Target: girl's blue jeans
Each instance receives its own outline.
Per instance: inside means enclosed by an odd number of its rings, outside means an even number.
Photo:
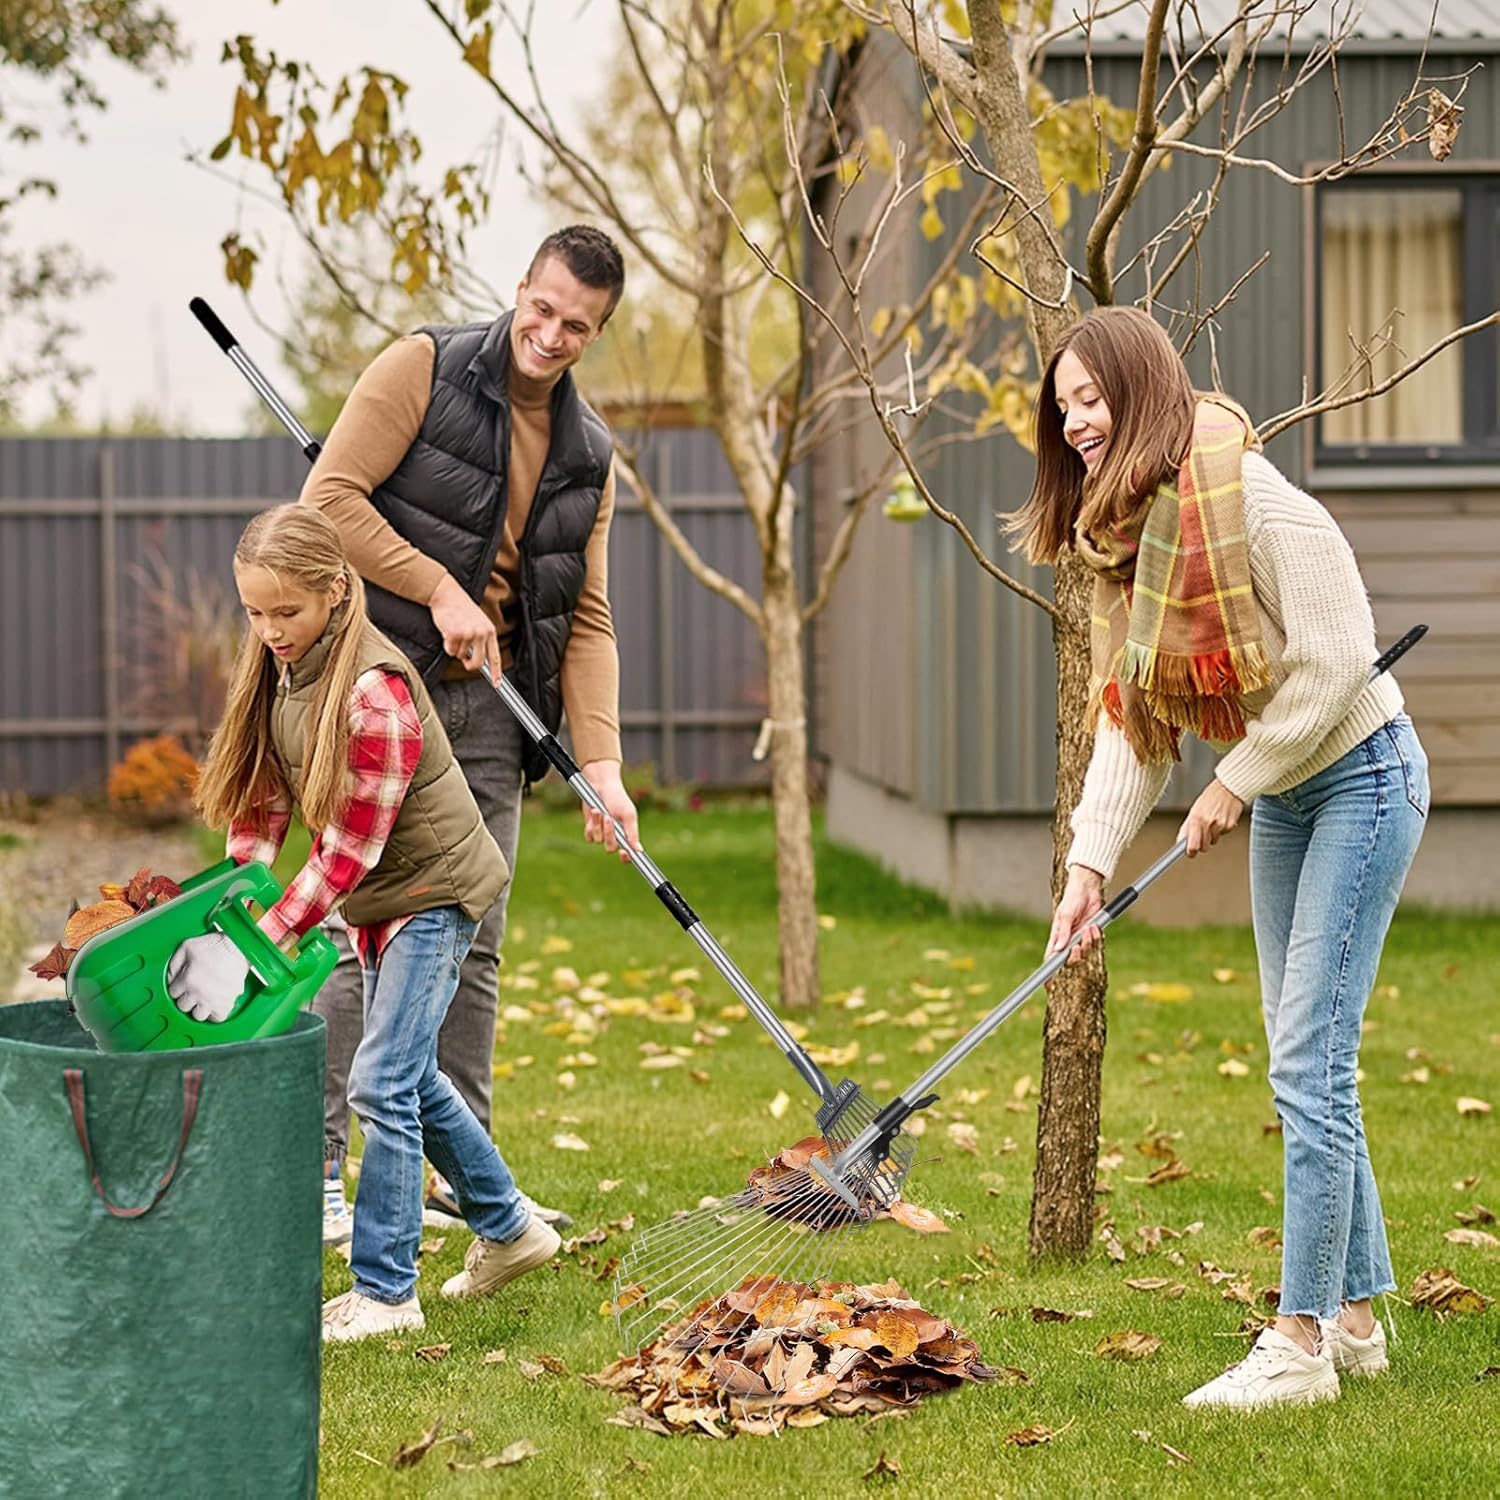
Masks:
[[[1356,1081],[1361,1026],[1388,928],[1424,826],[1429,800],[1427,759],[1409,718],[1402,714],[1322,771],[1284,793],[1260,796],[1253,805],[1250,840],[1251,893],[1272,1087],[1284,1141],[1283,1261],[1279,1313],[1333,1317],[1342,1302],[1367,1299],[1395,1287],[1381,1206],[1368,1154]]]
[[[417,913],[399,929],[374,967],[364,969],[364,1032],[349,1074],[349,1104],[360,1120],[365,1140],[358,1187],[350,1261],[357,1291],[379,1302],[396,1303],[410,1299],[417,1281],[417,1255],[421,1237],[425,1155],[451,1184],[471,1230],[489,1240],[511,1241],[523,1234],[529,1221],[510,1171],[491,1139],[437,1063],[437,1035],[458,983],[460,966],[478,925],[454,905]]]

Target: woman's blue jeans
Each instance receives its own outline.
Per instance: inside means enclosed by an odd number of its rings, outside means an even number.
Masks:
[[[437,1063],[437,1037],[458,983],[460,966],[478,925],[454,905],[415,914],[393,936],[375,967],[364,969],[364,1034],[352,1062],[348,1102],[360,1120],[365,1139],[357,1194],[350,1262],[357,1292],[380,1302],[406,1301],[415,1289],[421,1229],[425,1155],[451,1184],[471,1230],[487,1239],[509,1242],[525,1232],[529,1220],[510,1172],[491,1139]]]
[[[1342,1302],[1368,1299],[1395,1286],[1379,1198],[1367,1150],[1356,1080],[1361,1026],[1389,925],[1424,826],[1429,800],[1427,759],[1408,716],[1399,716],[1323,771],[1284,793],[1260,796],[1253,805],[1250,841],[1251,894],[1273,1092],[1284,1141],[1283,1263],[1279,1313],[1334,1317]]]

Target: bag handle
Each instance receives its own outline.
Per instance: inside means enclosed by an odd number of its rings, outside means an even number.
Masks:
[[[104,1189],[91,1147],[86,1116],[84,1075],[80,1068],[66,1068],[64,1074],[73,1120],[94,1189],[111,1215],[127,1219],[138,1218],[150,1212],[162,1199],[175,1176],[195,1120],[201,1091],[202,1069],[186,1069],[183,1073],[183,1103],[181,1128],[175,1152],[150,1201],[140,1207],[124,1208],[112,1202]]]

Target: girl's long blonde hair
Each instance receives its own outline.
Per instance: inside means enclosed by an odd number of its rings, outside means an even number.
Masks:
[[[1036,471],[1032,493],[1023,508],[1006,518],[1008,532],[1018,535],[1030,562],[1052,564],[1073,545],[1074,526],[1080,521],[1091,535],[1126,517],[1140,501],[1177,473],[1190,447],[1197,396],[1181,358],[1164,329],[1148,314],[1131,306],[1096,309],[1071,324],[1063,333],[1041,378],[1034,413]],[[1056,405],[1056,365],[1070,347],[1093,377],[1110,412],[1111,428],[1096,474],[1090,476],[1081,455],[1066,441],[1063,418]]]
[[[343,597],[332,611],[325,635],[329,650],[306,723],[301,787],[294,790],[305,824],[316,833],[341,814],[348,804],[352,788],[348,767],[349,703],[359,670],[360,641],[367,620],[364,583],[346,557],[337,529],[320,510],[290,502],[259,513],[244,530],[234,551],[234,568],[264,567],[281,581],[327,597],[343,581]],[[268,807],[278,796],[294,794],[272,744],[271,721],[280,665],[254,632],[248,629],[237,658],[222,720],[213,737],[194,795],[195,808],[211,827],[222,827],[235,819],[265,831]]]

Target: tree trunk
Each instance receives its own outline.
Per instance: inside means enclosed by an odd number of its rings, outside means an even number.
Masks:
[[[1064,968],[1050,984],[1046,1013],[1029,1244],[1030,1257],[1082,1257],[1091,1247],[1099,1130],[1102,1064],[1106,1035],[1107,972],[1101,948],[1082,963]],[[1055,597],[1060,610],[1053,627],[1058,670],[1056,743],[1058,775],[1052,879],[1054,903],[1060,896],[1066,879],[1065,858],[1071,839],[1070,818],[1079,798],[1094,739],[1085,721],[1090,670],[1088,635],[1092,574],[1070,553],[1055,569]]]
[[[808,745],[802,623],[794,570],[787,561],[768,560],[763,571],[764,641],[768,672],[772,789],[776,850],[781,1004],[790,1011],[816,1006],[820,993],[818,964],[815,877],[807,771]]]

